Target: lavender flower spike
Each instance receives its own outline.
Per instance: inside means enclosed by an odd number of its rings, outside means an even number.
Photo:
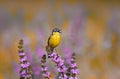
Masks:
[[[69,79],[79,79],[77,77],[78,71],[75,59],[75,53],[73,53],[71,58],[71,62],[70,66],[67,71],[69,72],[67,72],[68,78]]]
[[[31,66],[29,62],[28,63],[27,58],[23,49],[23,40],[20,40],[18,48],[19,48],[18,52],[20,60],[20,68],[21,66],[20,73],[20,79],[32,79],[32,75]]]
[[[50,79],[50,72],[48,72],[48,68],[45,64],[46,62],[46,55],[43,55],[41,62],[42,63],[41,67],[42,75],[45,79]]]
[[[67,69],[65,65],[64,64],[64,60],[63,60],[60,58],[62,57],[57,54],[53,52],[54,53],[50,53],[49,52],[48,57],[52,59],[52,61],[56,63],[58,72],[59,72],[59,75],[57,79],[67,79],[66,70]]]

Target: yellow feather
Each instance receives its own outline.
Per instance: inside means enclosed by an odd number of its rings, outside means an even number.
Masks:
[[[60,43],[60,41],[61,37],[59,32],[52,32],[52,33],[48,41],[48,45],[52,48],[53,48],[57,47]]]

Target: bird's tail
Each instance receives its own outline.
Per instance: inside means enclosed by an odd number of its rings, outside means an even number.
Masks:
[[[53,53],[54,49],[55,48],[49,47],[51,46],[47,45],[46,48],[47,53],[49,54]]]
[[[46,47],[47,55],[48,53],[48,58],[50,58],[49,56],[52,52],[53,54],[54,48],[51,48],[51,47],[47,45]]]

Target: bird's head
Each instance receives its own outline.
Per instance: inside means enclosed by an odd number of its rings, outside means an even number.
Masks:
[[[51,31],[53,32],[57,32],[61,33],[61,30],[57,28],[55,28]]]

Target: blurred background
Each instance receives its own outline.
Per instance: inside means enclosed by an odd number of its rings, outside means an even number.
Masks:
[[[76,54],[76,58],[77,64],[79,71],[78,79],[120,79],[120,1],[108,0],[89,1],[71,0],[39,0],[41,1],[36,0],[32,1],[33,0],[27,1],[21,0],[11,1],[7,1],[1,0],[0,3],[0,79],[19,79],[19,63],[18,48],[18,43],[20,39],[23,39],[25,44],[24,45],[24,49],[27,53],[28,58],[30,61],[35,72],[36,79],[39,79],[39,73],[40,75],[39,68],[39,63],[42,55],[46,53],[45,48],[47,44],[47,40],[53,28],[57,27],[61,29],[62,31],[61,36],[62,34],[61,44],[56,49],[57,52],[69,61],[69,57],[74,51]],[[51,68],[48,70],[52,70],[53,66],[49,63],[48,64]],[[53,73],[51,74],[54,74],[54,70]]]

